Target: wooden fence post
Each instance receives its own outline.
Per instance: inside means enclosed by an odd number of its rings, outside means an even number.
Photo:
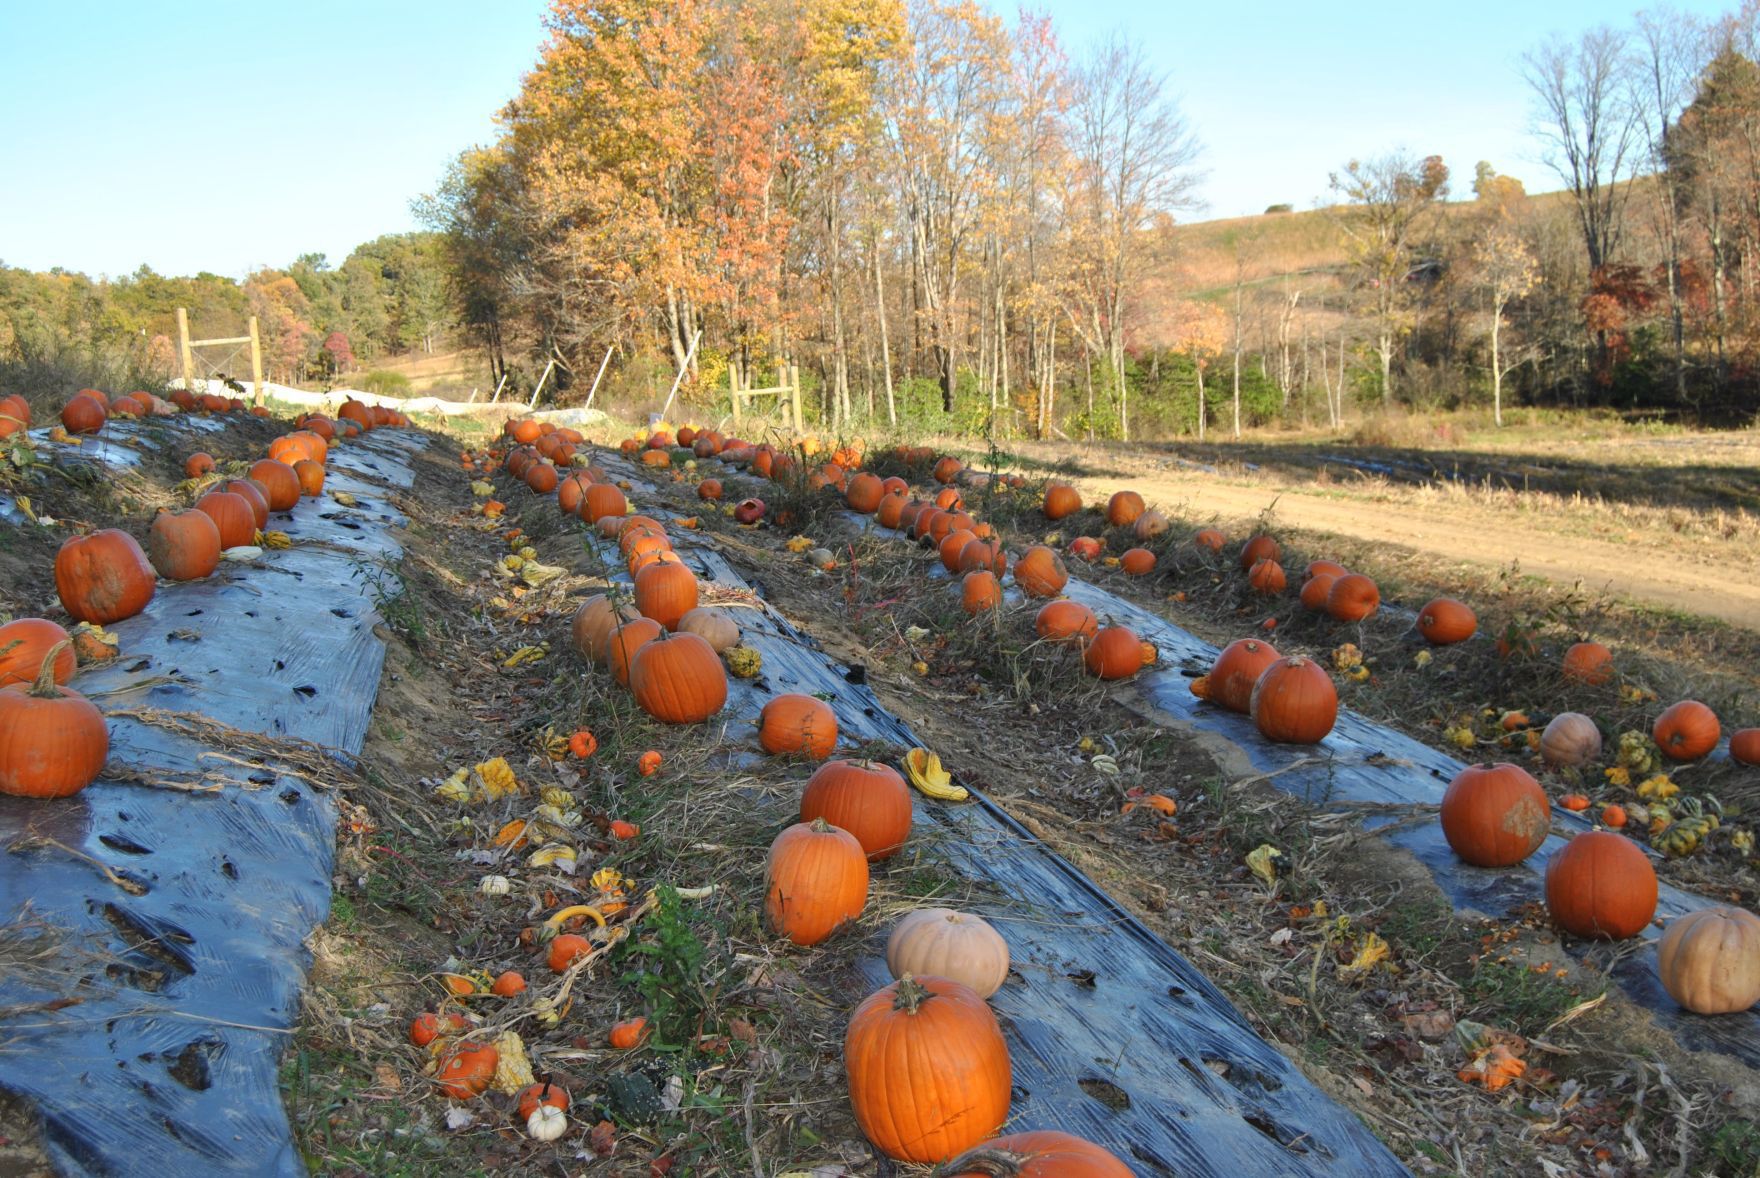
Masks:
[[[249,328],[250,350],[253,384],[253,405],[260,407],[264,405],[263,381],[258,319],[255,315],[249,317]]]
[[[179,306],[176,310],[176,320],[179,336],[179,350],[185,390],[193,395],[195,391],[193,385],[193,356],[190,344],[187,310]]]

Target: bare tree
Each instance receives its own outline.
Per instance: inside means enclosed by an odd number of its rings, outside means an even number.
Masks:
[[[1630,67],[1625,34],[1603,25],[1583,33],[1574,44],[1555,37],[1524,57],[1524,74],[1537,102],[1535,132],[1545,145],[1544,162],[1557,173],[1572,195],[1592,274],[1614,257],[1622,231],[1623,209],[1629,193],[1632,168],[1639,155],[1639,114],[1628,83]]]
[[[1490,313],[1489,336],[1495,425],[1501,426],[1502,386],[1504,377],[1525,357],[1521,352],[1509,353],[1504,349],[1502,335],[1505,314],[1510,304],[1531,292],[1539,281],[1538,267],[1533,253],[1510,225],[1500,222],[1491,226],[1475,245],[1473,258],[1478,272],[1479,284],[1485,293]]]
[[[1637,14],[1637,35],[1632,83],[1645,149],[1645,161],[1654,175],[1653,226],[1664,255],[1665,284],[1669,301],[1674,355],[1674,377],[1677,399],[1686,400],[1684,319],[1682,289],[1681,181],[1677,172],[1669,167],[1668,146],[1671,129],[1693,96],[1703,50],[1703,35],[1695,19],[1667,6]]]
[[[1348,238],[1363,288],[1367,291],[1375,326],[1375,346],[1380,363],[1383,403],[1391,402],[1393,394],[1392,360],[1399,340],[1410,326],[1408,279],[1411,269],[1411,249],[1427,227],[1437,203],[1448,194],[1448,170],[1438,155],[1418,161],[1400,151],[1366,161],[1354,160],[1330,179],[1331,186],[1347,203],[1336,215]]]
[[[1069,316],[1093,354],[1107,355],[1116,384],[1121,438],[1129,439],[1128,389],[1124,374],[1126,306],[1148,262],[1142,237],[1157,220],[1193,203],[1199,145],[1167,90],[1165,75],[1155,69],[1140,43],[1116,32],[1098,46],[1078,73],[1072,122],[1076,248],[1082,256],[1075,272],[1082,314]]]

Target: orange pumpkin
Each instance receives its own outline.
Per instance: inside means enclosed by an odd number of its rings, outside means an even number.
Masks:
[[[648,1020],[644,1017],[636,1017],[615,1023],[608,1034],[608,1041],[611,1047],[621,1050],[629,1050],[641,1046],[648,1038]]]
[[[1306,575],[1311,578],[1322,575],[1329,575],[1335,578],[1346,575],[1349,571],[1339,563],[1329,560],[1321,559],[1310,562],[1306,569]]]
[[[1049,642],[1061,644],[1084,644],[1096,634],[1097,620],[1091,610],[1077,602],[1069,600],[1056,600],[1048,603],[1041,608],[1035,618],[1035,629],[1039,637]]]
[[[291,510],[298,503],[300,496],[300,483],[297,475],[291,466],[274,459],[265,458],[257,461],[248,470],[249,477],[263,484],[270,511],[279,512]]]
[[[252,504],[243,496],[237,493],[216,491],[208,493],[196,502],[195,510],[207,515],[215,525],[220,546],[224,549],[251,544],[257,529]]]
[[[31,421],[30,407],[23,397],[16,393],[0,398],[0,439],[6,438],[19,431],[28,429]]]
[[[1745,728],[1732,733],[1729,742],[1729,754],[1731,759],[1743,765],[1753,765],[1760,764],[1760,728]]]
[[[1067,552],[1073,557],[1090,562],[1098,559],[1103,551],[1100,541],[1094,537],[1078,536],[1072,540],[1067,547]]]
[[[1100,629],[1084,649],[1084,664],[1090,674],[1103,679],[1121,679],[1136,673],[1143,665],[1142,644],[1140,639],[1130,628],[1115,625]]]
[[[1208,700],[1229,710],[1245,714],[1250,712],[1253,689],[1263,672],[1280,658],[1279,653],[1268,643],[1253,639],[1240,639],[1232,643],[1219,654],[1208,675]]]
[[[68,632],[55,622],[39,618],[22,618],[0,625],[0,687],[18,683],[31,683],[37,678],[50,651],[71,640]],[[69,644],[57,653],[54,665],[54,682],[65,685],[76,672],[76,656]]]
[[[554,1108],[564,1112],[570,1107],[571,1097],[566,1089],[546,1078],[526,1086],[517,1095],[517,1116],[522,1123],[528,1121],[535,1112],[544,1107]]]
[[[1080,494],[1072,487],[1063,483],[1051,483],[1046,488],[1042,508],[1044,517],[1055,522],[1081,510],[1082,502]]]
[[[1256,534],[1243,544],[1239,556],[1240,567],[1244,570],[1250,570],[1254,564],[1261,560],[1279,561],[1281,556],[1281,547],[1275,539],[1266,534]]]
[[[185,460],[184,471],[186,479],[197,479],[215,469],[215,460],[205,452],[196,452]]]
[[[95,780],[103,768],[109,747],[107,727],[103,715],[83,695],[56,682],[60,657],[69,650],[67,643],[57,642],[42,658],[34,681],[0,687],[0,794],[37,799],[61,798],[77,793]]]
[[[1537,781],[1525,770],[1511,763],[1464,767],[1450,783],[1441,802],[1440,821],[1444,837],[1460,859],[1477,866],[1495,868],[1514,866],[1538,849],[1550,831],[1551,811],[1547,796]]]
[[[555,466],[547,462],[540,461],[532,464],[526,470],[524,479],[530,490],[537,494],[547,494],[556,489],[559,481],[559,477]]]
[[[576,471],[560,481],[557,488],[557,503],[559,511],[565,514],[578,515],[587,490],[593,483],[593,477],[586,471]]]
[[[1325,612],[1327,605],[1327,600],[1333,585],[1337,579],[1336,575],[1328,573],[1321,573],[1309,577],[1300,591],[1299,598],[1304,607],[1314,612]]]
[[[1106,513],[1109,524],[1116,527],[1126,527],[1134,524],[1145,512],[1146,505],[1141,494],[1127,490],[1114,493],[1108,501]]]
[[[716,713],[727,702],[728,688],[726,669],[708,642],[693,633],[658,635],[636,652],[630,664],[629,685],[637,704],[652,716],[666,723],[700,723]]]
[[[877,507],[876,517],[881,526],[891,529],[898,529],[903,521],[903,515],[909,500],[905,494],[893,492],[884,496]]]
[[[252,514],[253,530],[266,527],[269,513],[269,501],[266,489],[262,483],[252,477],[227,482],[221,489],[226,493],[236,495],[244,499]]]
[[[859,918],[866,902],[870,869],[862,847],[853,834],[821,819],[789,826],[774,839],[765,862],[765,915],[771,930],[802,947],[819,944],[845,925]]]
[[[1249,583],[1255,591],[1265,595],[1274,595],[1283,592],[1287,586],[1287,578],[1282,566],[1274,559],[1264,558],[1254,562],[1249,571],[1247,577]]]
[[[1029,596],[1052,597],[1062,592],[1068,581],[1067,569],[1055,551],[1043,545],[1036,545],[1029,548],[1013,566],[1016,584]]]
[[[1477,621],[1474,611],[1463,603],[1450,598],[1438,597],[1427,603],[1419,613],[1416,626],[1420,634],[1432,645],[1448,645],[1465,641],[1475,633]]]
[[[1708,706],[1693,700],[1683,700],[1666,709],[1657,719],[1653,728],[1653,738],[1664,755],[1676,761],[1697,760],[1714,750],[1722,733],[1718,718]]]
[[[627,500],[617,487],[602,483],[596,483],[587,488],[581,502],[580,516],[590,524],[597,524],[602,518],[624,516],[628,509]]]
[[[979,1143],[970,1151],[947,1163],[941,1170],[947,1178],[1131,1178],[1132,1171],[1111,1152],[1082,1138],[1061,1131],[1042,1130],[1009,1134]]]
[[[452,1099],[465,1100],[474,1098],[486,1091],[494,1076],[499,1060],[498,1050],[494,1045],[473,1040],[464,1040],[442,1057],[436,1076],[441,1092]]]
[[[213,518],[199,509],[180,512],[160,511],[149,528],[148,551],[150,562],[159,575],[169,580],[193,580],[209,576],[218,565],[222,546],[220,533]]]
[[[999,607],[1003,600],[1002,587],[995,574],[985,569],[975,569],[964,574],[961,580],[962,607],[967,614],[974,616]]]
[[[1156,555],[1149,549],[1138,547],[1127,551],[1120,557],[1120,565],[1126,574],[1134,576],[1143,576],[1153,571],[1157,562]]]
[[[942,458],[935,463],[932,473],[934,480],[942,484],[950,484],[957,478],[963,468],[960,461],[950,456]]]
[[[1647,855],[1627,837],[1602,830],[1577,835],[1551,857],[1544,877],[1547,907],[1560,926],[1574,935],[1587,938],[1624,939],[1643,931],[1654,915],[1658,897],[1658,879]]]
[[[1193,546],[1214,553],[1220,553],[1226,545],[1226,536],[1218,530],[1211,528],[1206,528],[1198,531],[1193,537]]]
[[[1593,686],[1603,685],[1611,681],[1615,672],[1612,652],[1603,644],[1592,642],[1578,642],[1567,649],[1562,659],[1562,672],[1565,678]]]
[[[62,606],[77,620],[104,626],[139,614],[151,600],[156,589],[154,572],[139,544],[128,533],[115,529],[103,529],[82,537],[71,537],[62,544],[54,561],[54,578]]]
[[[936,494],[933,501],[936,506],[944,510],[953,511],[960,511],[963,506],[963,496],[957,488],[951,487],[945,487]]]
[[[1304,744],[1316,744],[1331,732],[1336,720],[1338,702],[1336,688],[1329,674],[1317,663],[1298,655],[1284,657],[1270,665],[1260,676],[1251,693],[1249,709],[1254,722],[1264,736],[1274,741]]]
[[[684,564],[657,562],[641,569],[635,576],[635,605],[640,613],[657,621],[669,629],[675,629],[683,615],[698,605],[699,587],[696,575]]]
[[[825,701],[809,695],[791,693],[775,696],[765,704],[760,713],[758,731],[760,745],[771,755],[798,754],[814,760],[824,760],[835,748],[839,731],[835,714]]]
[[[1007,557],[998,539],[980,537],[974,533],[974,538],[966,543],[960,550],[957,565],[957,572],[989,571],[999,578],[1006,572],[1008,565]]]
[[[325,482],[326,474],[325,467],[317,460],[302,457],[292,465],[302,494],[307,497],[315,497],[321,494]]]
[[[850,480],[845,495],[846,503],[854,510],[862,514],[872,514],[877,510],[884,495],[884,491],[879,477],[868,473],[861,473]]]
[[[881,861],[899,852],[910,833],[912,820],[911,796],[902,776],[888,766],[870,761],[837,760],[825,762],[809,779],[802,796],[800,814],[802,823],[821,818],[855,836],[870,861]]]
[[[713,502],[721,500],[723,496],[723,485],[719,479],[703,479],[698,485],[697,494],[700,499]]]
[[[605,660],[617,681],[625,686],[629,685],[633,660],[642,648],[659,637],[665,630],[653,619],[642,617],[624,623],[614,628],[608,637]]]
[[[108,416],[107,407],[89,392],[75,394],[66,404],[61,413],[61,421],[66,431],[71,434],[97,433],[105,426]]]
[[[976,541],[976,537],[970,530],[962,528],[948,532],[938,545],[938,553],[943,567],[950,573],[958,573],[961,554],[967,544]]]
[[[1358,622],[1377,612],[1380,601],[1378,586],[1372,579],[1362,574],[1347,573],[1334,581],[1329,591],[1327,601],[1327,612],[1334,619],[1343,622]]]
[[[1012,1076],[1008,1050],[995,1016],[986,1002],[966,985],[943,978],[906,976],[867,997],[852,1015],[843,1045],[850,1100],[863,1134],[885,1155],[904,1162],[931,1163],[949,1160],[995,1133],[1009,1113]]]

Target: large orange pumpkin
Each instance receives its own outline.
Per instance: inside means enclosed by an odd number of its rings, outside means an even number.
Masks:
[[[1047,519],[1054,521],[1062,519],[1081,510],[1082,506],[1081,496],[1073,487],[1062,483],[1051,483],[1046,488],[1042,508],[1043,513]]]
[[[1477,619],[1473,609],[1454,599],[1439,596],[1427,603],[1420,611],[1416,624],[1419,633],[1432,645],[1449,645],[1464,641],[1472,636],[1476,630]]]
[[[976,541],[976,536],[969,530],[963,528],[950,531],[943,537],[938,546],[938,553],[943,567],[950,573],[959,572],[960,558],[963,550],[967,544]]]
[[[1157,563],[1156,555],[1149,549],[1138,547],[1127,551],[1120,557],[1120,565],[1126,574],[1134,576],[1143,576],[1153,571]]]
[[[1062,592],[1068,582],[1068,573],[1061,559],[1055,551],[1045,545],[1036,545],[1029,548],[1014,564],[1014,574],[1017,585],[1029,596],[1042,597],[1053,597]]]
[[[58,642],[45,656],[33,681],[0,688],[0,794],[41,799],[65,797],[78,792],[95,780],[104,765],[109,745],[105,717],[81,694],[56,682],[58,661],[68,647]]]
[[[962,464],[955,458],[950,456],[942,458],[934,464],[932,474],[934,479],[941,484],[951,484],[958,476],[963,468]]]
[[[1247,575],[1248,581],[1255,591],[1265,595],[1275,595],[1283,592],[1287,586],[1287,577],[1282,567],[1275,559],[1264,558],[1254,562]]]
[[[1065,599],[1049,602],[1041,608],[1035,618],[1035,629],[1040,638],[1053,643],[1083,644],[1097,632],[1097,620],[1091,610],[1077,602]]]
[[[1084,649],[1084,663],[1089,673],[1103,679],[1115,679],[1126,678],[1140,670],[1143,665],[1142,641],[1133,631],[1124,626],[1114,625],[1099,630]]]
[[[946,1178],[1131,1178],[1132,1171],[1111,1152],[1082,1138],[1061,1131],[1041,1130],[1004,1135],[980,1143],[942,1168]]]
[[[871,861],[879,861],[898,853],[909,835],[913,816],[909,788],[896,770],[877,762],[840,760],[826,761],[809,779],[802,796],[800,814],[803,823],[820,818],[854,835]]]
[[[22,396],[14,394],[0,398],[0,439],[8,437],[20,430],[29,429],[31,416],[29,405]]]
[[[1593,831],[1577,835],[1550,858],[1545,877],[1546,905],[1556,921],[1570,933],[1584,938],[1623,939],[1643,931],[1654,915],[1658,897],[1658,879],[1647,855],[1626,836],[1606,831]]]
[[[61,603],[75,619],[102,626],[140,614],[151,600],[156,589],[155,574],[139,544],[128,533],[115,529],[103,529],[86,536],[68,538],[58,550],[54,564],[54,577]]]
[[[1136,492],[1127,490],[1114,493],[1109,500],[1106,515],[1109,523],[1116,527],[1125,527],[1134,524],[1138,518],[1144,514],[1146,506],[1142,496]]]
[[[298,504],[300,497],[300,484],[297,474],[291,466],[278,460],[266,458],[257,461],[249,468],[248,475],[264,485],[270,511],[278,512],[288,511]]]
[[[1208,700],[1229,710],[1245,714],[1250,711],[1253,688],[1265,670],[1279,659],[1280,655],[1270,644],[1254,639],[1240,639],[1232,643],[1221,652],[1209,672]]]
[[[1299,598],[1304,608],[1317,612],[1325,612],[1327,601],[1332,586],[1337,579],[1336,575],[1328,573],[1319,573],[1309,577],[1300,590]]]
[[[630,665],[629,685],[638,706],[664,723],[700,723],[721,709],[728,697],[727,671],[709,643],[695,634],[658,635],[636,652]]]
[[[1204,528],[1195,533],[1192,540],[1193,546],[1212,553],[1220,553],[1226,545],[1226,537],[1221,531],[1211,528]]]
[[[1652,736],[1664,755],[1678,761],[1697,760],[1715,749],[1721,734],[1721,726],[1715,713],[1706,705],[1694,700],[1683,700],[1663,711],[1654,724]]]
[[[0,626],[0,687],[18,683],[29,684],[37,678],[50,651],[70,641],[67,631],[55,622],[40,618],[20,618]],[[76,657],[70,644],[57,651],[53,675],[56,684],[66,684],[76,672]]]
[[[213,518],[199,509],[180,512],[160,511],[149,528],[148,551],[150,562],[159,575],[169,580],[193,580],[209,576],[218,565],[222,546],[220,532]]]
[[[596,483],[587,488],[580,505],[580,516],[589,523],[596,524],[604,517],[626,515],[628,507],[627,500],[617,487],[602,483]]]
[[[214,491],[204,495],[196,502],[194,509],[209,516],[216,526],[218,538],[222,549],[252,544],[257,527],[252,504],[243,495],[228,491]]]
[[[789,693],[776,696],[767,702],[760,712],[758,731],[760,745],[771,755],[797,754],[822,761],[834,751],[839,732],[835,713],[825,701],[806,694]]]
[[[1527,771],[1511,763],[1464,767],[1449,784],[1441,803],[1440,822],[1446,841],[1461,859],[1479,867],[1500,868],[1518,864],[1542,845],[1551,829],[1551,807],[1545,791]]]
[[[565,514],[579,515],[581,506],[587,490],[593,483],[593,477],[587,471],[576,471],[560,481],[557,488],[557,503],[559,511]]]
[[[293,466],[302,494],[307,497],[315,497],[321,494],[326,478],[326,469],[318,460],[303,458],[296,461]]]
[[[69,434],[96,433],[104,427],[108,415],[106,406],[88,393],[80,393],[71,398],[64,407],[61,414],[63,426]]]
[[[1760,728],[1744,728],[1732,733],[1729,742],[1729,752],[1730,758],[1740,764],[1749,765],[1760,764]]]
[[[903,1162],[932,1163],[948,1160],[992,1135],[1007,1117],[1011,1096],[1012,1064],[999,1026],[987,1003],[967,986],[944,978],[906,976],[867,997],[852,1015],[844,1046],[850,1100],[863,1133],[883,1154]]]
[[[556,489],[559,479],[556,467],[550,463],[540,461],[532,464],[527,468],[524,479],[530,490],[537,494],[547,494]]]
[[[649,564],[636,573],[634,598],[638,611],[670,629],[676,629],[679,619],[699,602],[699,587],[696,575],[683,563],[661,563]]]
[[[1376,613],[1380,603],[1378,586],[1372,579],[1363,574],[1347,573],[1334,581],[1329,591],[1327,602],[1327,613],[1337,621],[1356,623]]]
[[[903,515],[908,502],[907,495],[900,493],[889,493],[883,497],[876,510],[876,517],[881,526],[891,529],[898,529],[903,522]]]
[[[1254,722],[1264,736],[1274,741],[1305,744],[1317,743],[1330,733],[1336,720],[1338,701],[1336,688],[1330,676],[1322,666],[1297,654],[1278,659],[1261,674],[1251,693],[1249,709]]]
[[[810,946],[822,942],[840,928],[858,919],[865,905],[870,877],[868,862],[860,843],[848,832],[821,819],[789,826],[774,839],[767,856],[765,878],[765,916],[770,929],[797,945]]]

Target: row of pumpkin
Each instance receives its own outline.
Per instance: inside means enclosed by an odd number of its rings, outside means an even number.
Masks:
[[[45,799],[74,795],[97,778],[108,754],[108,731],[101,712],[69,684],[79,665],[116,658],[117,644],[102,628],[142,613],[154,597],[159,579],[188,582],[213,575],[225,554],[244,559],[259,554],[254,543],[274,512],[290,511],[302,497],[321,494],[330,442],[378,425],[406,424],[403,417],[350,401],[338,423],[323,415],[302,416],[295,431],[272,440],[266,457],[253,463],[241,479],[219,480],[186,511],[161,510],[150,524],[146,549],[127,531],[111,527],[67,538],[57,551],[52,572],[61,606],[77,624],[72,632],[50,619],[27,616],[0,626],[0,794]],[[184,471],[190,479],[211,480],[216,461],[200,451],[187,458]],[[67,403],[77,415],[103,399],[103,393],[85,389]],[[7,398],[0,402],[6,420],[29,424],[29,411]]]
[[[871,995],[854,1011],[846,1034],[845,1059],[853,1110],[865,1134],[888,1156],[904,1161],[945,1163],[948,1174],[1125,1175],[1130,1170],[1101,1147],[1063,1132],[1038,1131],[991,1138],[1008,1116],[1012,1068],[1000,1027],[986,1000],[1006,981],[1009,957],[1005,940],[980,917],[937,907],[908,913],[889,935],[885,958],[896,981]],[[582,458],[579,441],[529,420],[508,422],[505,466],[536,495],[556,493],[559,510],[577,515],[618,547],[634,584],[628,605],[605,593],[580,604],[571,623],[571,642],[583,658],[606,667],[647,713],[667,723],[700,723],[721,709],[727,698],[726,674],[714,655],[728,655],[736,674],[756,672],[756,662],[739,660],[738,626],[725,611],[700,605],[700,588],[657,518],[628,514],[627,499],[598,466],[556,470]],[[867,901],[871,865],[896,855],[910,835],[913,804],[899,771],[881,763],[828,760],[817,768],[803,788],[798,821],[776,836],[765,862],[765,918],[772,931],[799,946],[817,945],[861,918]],[[835,750],[838,734],[835,713],[823,700],[791,692],[766,701],[757,723],[759,744],[770,754],[823,761]],[[528,1090],[515,1107],[532,1137],[547,1138],[566,1126],[536,1105],[542,1095]],[[688,427],[678,439],[706,458],[719,453],[725,442],[709,434],[698,441]],[[551,969],[564,972],[589,948],[585,941],[548,954]],[[503,460],[492,454],[464,460],[485,474]],[[626,454],[666,453],[636,440],[623,445]],[[703,499],[719,499],[720,485],[709,480],[698,489]],[[483,1045],[466,1040],[448,1058]]]

